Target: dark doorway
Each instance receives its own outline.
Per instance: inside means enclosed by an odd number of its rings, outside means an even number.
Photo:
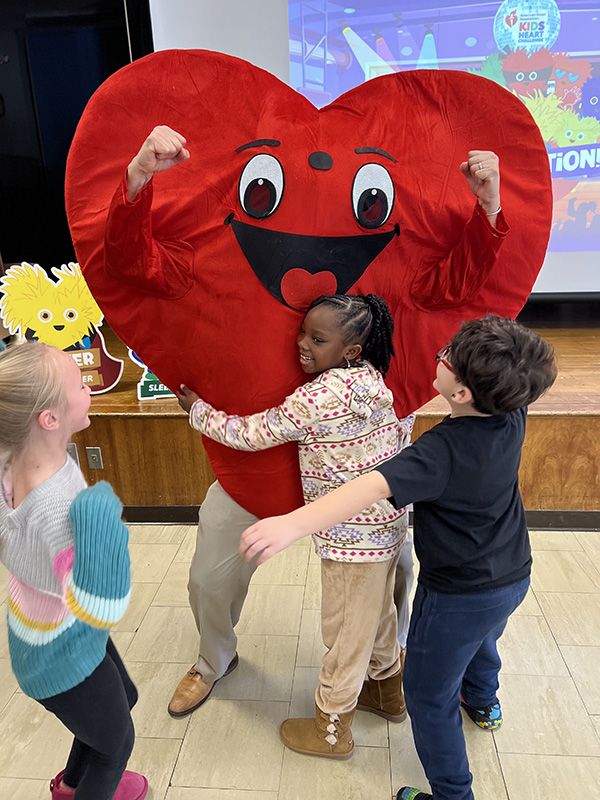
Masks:
[[[64,179],[67,154],[77,123],[88,100],[99,85],[116,70],[153,50],[148,0],[2,0],[0,15],[0,253],[5,263],[26,261],[38,263],[46,269],[75,259],[67,224],[64,205]]]

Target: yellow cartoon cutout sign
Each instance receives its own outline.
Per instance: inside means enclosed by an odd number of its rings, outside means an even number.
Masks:
[[[99,329],[103,320],[103,315],[85,283],[78,264],[72,263],[51,270],[55,280],[51,279],[39,265],[25,263],[8,267],[0,283],[0,317],[11,334],[16,334],[27,340],[37,340],[70,353],[82,371],[83,381],[90,386],[93,395],[108,391],[118,383],[123,370],[123,361],[108,355],[103,337]]]

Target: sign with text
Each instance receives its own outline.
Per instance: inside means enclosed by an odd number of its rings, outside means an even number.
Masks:
[[[16,335],[27,341],[39,341],[69,353],[81,369],[83,380],[90,388],[92,394],[103,393],[113,388],[119,381],[123,370],[123,361],[112,357],[107,351],[103,337],[99,329],[103,321],[103,314],[88,289],[78,264],[72,263],[51,270],[54,280],[37,264],[22,263],[7,268],[0,282],[0,317],[11,334]]]
[[[144,370],[143,374],[137,385],[137,396],[140,401],[149,399],[162,398],[173,398],[175,396],[167,386],[161,382],[159,378],[152,372],[148,368],[133,350],[129,349],[129,356],[132,361]]]
[[[600,143],[591,145],[556,148],[547,147],[550,161],[551,172],[553,178],[600,178]]]

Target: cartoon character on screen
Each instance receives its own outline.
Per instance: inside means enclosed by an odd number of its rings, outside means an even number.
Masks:
[[[560,99],[552,93],[546,96],[539,92],[532,96],[524,97],[523,101],[531,113],[539,127],[545,141],[552,147],[568,147],[595,143],[600,135],[600,120],[590,116],[583,116],[561,106]]]
[[[25,262],[8,268],[0,282],[0,316],[10,333],[31,341],[39,341],[71,353],[82,370],[93,393],[106,392],[119,381],[124,362],[113,358],[107,353],[103,337],[99,329],[103,319],[103,315],[86,284],[78,264],[72,263],[51,270],[55,280],[51,279],[39,265]]]
[[[582,87],[581,107],[580,112],[582,116],[593,117],[600,121],[600,76],[590,78]]]
[[[593,117],[582,117],[567,109],[564,109],[559,116],[556,134],[553,138],[557,143],[559,147],[566,147],[592,144],[600,140],[600,120]]]
[[[507,88],[522,97],[534,96],[536,92],[547,93],[554,68],[553,54],[546,48],[531,52],[519,47],[517,50],[509,52],[503,60],[502,65],[502,72]]]
[[[71,234],[88,283],[115,331],[171,390],[185,384],[215,407],[240,416],[276,406],[305,380],[295,340],[306,308],[318,295],[338,293],[383,295],[395,318],[394,357],[386,381],[394,393],[396,414],[404,418],[432,396],[436,353],[461,320],[491,311],[516,316],[528,295],[543,261],[551,220],[551,189],[547,154],[537,126],[522,102],[494,82],[465,73],[424,70],[386,75],[359,86],[321,110],[273,76],[245,62],[216,53],[189,50],[157,52],[120,70],[99,89],[87,106],[75,136],[67,167],[66,198]],[[201,523],[207,545],[191,566],[190,597],[203,640],[198,662],[184,680],[187,706],[170,705],[172,715],[188,713],[206,700],[215,682],[237,665],[235,627],[254,565],[240,565],[229,588],[218,570],[219,550],[235,560],[241,531],[254,518],[288,511],[302,503],[296,444],[251,453],[237,452],[204,438],[204,445],[217,478],[203,503]],[[498,209],[497,153],[500,158],[502,209]],[[482,202],[493,175],[495,190]],[[214,591],[218,609],[203,596]],[[209,604],[216,614],[200,619]]]
[[[591,75],[591,65],[588,60],[580,59],[573,59],[566,53],[556,53],[553,57],[554,65],[553,78],[555,82],[555,92],[560,101],[561,107],[574,112],[579,112],[581,108],[582,88]]]
[[[558,139],[563,130],[561,119],[564,112],[560,106],[559,98],[553,93],[546,95],[537,90],[533,95],[529,95],[522,98],[524,103],[532,115],[540,129],[543,139],[552,147],[558,147]]]

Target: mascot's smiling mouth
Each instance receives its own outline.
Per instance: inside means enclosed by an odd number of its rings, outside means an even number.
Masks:
[[[272,296],[289,307],[298,310],[305,310],[312,301],[322,294],[346,293],[362,275],[373,261],[400,231],[398,224],[391,232],[337,237],[325,237],[292,234],[261,228],[235,220],[230,214],[224,224],[230,224],[246,259],[259,280]]]

